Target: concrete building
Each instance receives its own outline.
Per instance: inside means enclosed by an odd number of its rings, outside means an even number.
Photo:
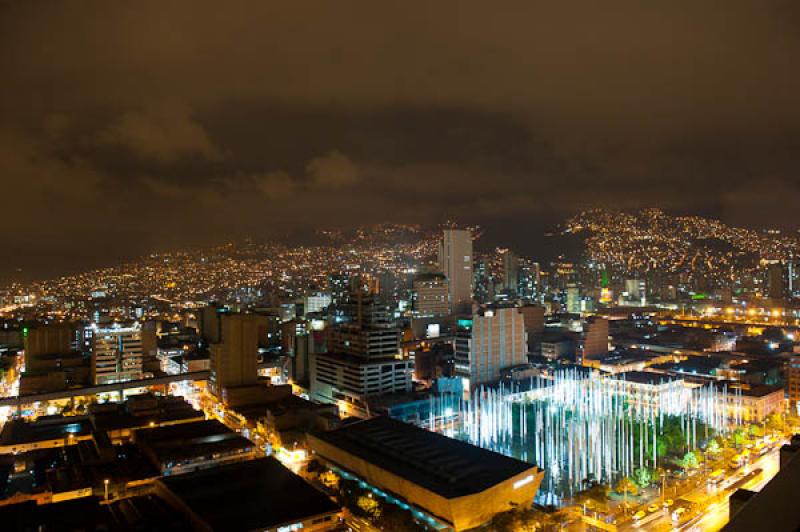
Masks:
[[[92,381],[96,384],[105,384],[143,378],[143,359],[141,327],[138,322],[126,325],[116,324],[106,327],[97,327],[93,335],[91,359],[91,371]]]
[[[72,345],[74,332],[72,327],[65,323],[58,323],[29,328],[24,332],[23,337],[25,356],[25,370],[31,372],[50,369],[47,364],[40,364],[40,360],[56,355],[63,355],[74,351]]]
[[[311,397],[320,401],[338,403],[341,408],[347,408],[350,415],[367,416],[366,397],[397,392],[407,392],[411,390],[413,370],[413,360],[401,354],[400,346],[401,332],[395,323],[390,308],[375,297],[359,291],[337,306],[334,316],[335,325],[327,328],[327,353],[317,352],[308,356]]]
[[[210,369],[211,367],[210,385],[211,391],[219,397],[223,397],[224,388],[254,385],[257,381],[257,363],[258,359],[259,327],[263,317],[253,314],[230,314],[224,316],[221,321],[222,341],[211,346]]]
[[[539,353],[545,326],[545,307],[538,305],[524,305],[518,309],[523,316],[527,337],[528,353]]]
[[[438,528],[449,528],[456,531],[471,529],[487,523],[495,514],[515,508],[530,508],[543,476],[543,471],[530,464],[511,458],[384,416],[349,424],[333,431],[309,435],[309,444],[319,458],[336,468],[353,475],[376,488],[393,494],[414,508],[426,513],[430,522]]]
[[[311,313],[319,312],[325,310],[332,302],[332,298],[331,293],[316,291],[318,292],[313,292],[307,295],[303,298],[303,310],[305,316]]]
[[[376,396],[391,393],[406,393],[411,391],[414,366],[414,362],[411,358],[389,357],[368,359],[336,353],[327,353],[310,356],[311,392],[312,398],[324,402],[337,402],[343,410],[353,409],[346,414],[361,416],[366,415],[366,399],[371,396]]]
[[[798,405],[800,402],[800,355],[795,355],[790,357],[786,373],[787,392],[789,403],[789,408],[796,414],[800,413],[800,409]]]
[[[503,254],[503,271],[504,275],[503,280],[503,291],[509,296],[513,298],[517,297],[519,295],[520,261],[518,256],[512,250],[506,250]]]
[[[500,379],[501,370],[514,366],[527,363],[527,341],[524,318],[517,307],[498,307],[483,309],[468,319],[458,319],[457,324],[455,355],[455,367],[456,375],[467,380],[469,385],[465,388],[479,384],[495,382]]]
[[[428,273],[419,275],[414,279],[412,284],[413,298],[412,310],[416,316],[439,316],[449,314],[449,284],[446,277],[442,274],[438,273]]]
[[[601,359],[607,356],[609,351],[609,324],[607,319],[595,316],[591,316],[585,321],[578,351],[583,360],[594,360]]]
[[[473,284],[473,254],[472,235],[470,230],[444,229],[439,251],[439,258],[440,268],[447,278],[449,285],[449,291],[450,307],[453,312],[463,311],[470,308],[472,300]]]

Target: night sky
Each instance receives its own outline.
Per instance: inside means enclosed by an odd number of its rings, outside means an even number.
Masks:
[[[0,276],[18,269],[42,275],[114,262],[152,250],[199,245],[247,236],[270,237],[383,221],[435,224],[447,218],[494,227],[497,243],[519,245],[531,253],[544,228],[585,207],[649,207],[714,216],[734,224],[797,227],[800,202],[800,3],[796,1],[704,2],[382,2],[370,1],[275,2],[104,2],[1,2],[0,7],[0,188],[3,212]]]

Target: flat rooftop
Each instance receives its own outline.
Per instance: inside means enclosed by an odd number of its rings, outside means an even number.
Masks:
[[[209,420],[167,426],[155,428],[146,428],[138,431],[135,438],[137,446],[152,453],[162,463],[178,461],[206,455],[210,456],[219,453],[231,453],[252,449],[256,445],[216,420]]]
[[[294,523],[316,516],[337,512],[341,509],[337,504],[286,468],[275,459],[270,457],[160,479],[160,483],[175,496],[194,514],[203,520],[214,530],[238,531],[264,529],[287,523]]]
[[[515,459],[387,417],[382,416],[349,424],[333,431],[315,434],[317,438],[325,442],[446,498],[453,498],[481,492],[510,478],[531,469],[535,465]]]
[[[65,439],[72,435],[76,437],[91,434],[92,426],[88,418],[84,416],[78,417],[47,416],[41,417],[35,421],[29,422],[19,419],[10,420],[4,427],[0,435],[0,445],[5,446],[19,445],[49,440]]]

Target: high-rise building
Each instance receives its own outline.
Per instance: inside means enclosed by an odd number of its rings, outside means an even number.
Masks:
[[[583,326],[583,333],[581,337],[581,344],[579,352],[583,360],[597,360],[606,357],[609,351],[609,324],[607,319],[596,316],[590,316],[585,322]]]
[[[429,316],[446,315],[449,311],[449,286],[446,278],[443,274],[437,273],[427,273],[417,276],[413,281],[412,287],[413,293],[413,303],[412,308],[415,315],[420,316]]]
[[[211,345],[211,357],[210,362],[211,372],[210,381],[211,391],[221,398],[226,388],[252,385],[257,383],[257,369],[259,334],[259,329],[265,317],[254,314],[230,314],[222,317],[222,342]]]
[[[577,314],[581,313],[581,305],[580,307],[581,300],[579,288],[574,284],[569,284],[566,289],[566,310],[568,313]]]
[[[503,283],[503,289],[506,294],[513,298],[518,296],[519,290],[520,266],[520,261],[517,255],[512,250],[507,250],[503,252],[503,270],[504,274]]]
[[[458,329],[456,336],[455,361],[456,375],[468,380],[466,388],[473,387],[478,384],[495,382],[500,378],[501,370],[522,364],[527,363],[527,338],[524,318],[517,307],[484,308],[470,318],[457,320]]]
[[[312,313],[323,311],[331,304],[332,300],[331,294],[327,292],[318,292],[313,292],[305,296],[303,302],[303,311],[305,315]]]
[[[535,353],[540,351],[540,346],[545,327],[545,307],[538,305],[524,305],[518,309],[524,319],[524,323],[527,336],[528,353]]]
[[[488,303],[492,301],[494,297],[494,292],[489,268],[486,261],[481,259],[474,262],[473,291],[473,298],[479,303]]]
[[[26,329],[23,336],[25,366],[26,372],[35,372],[40,370],[40,358],[66,354],[73,351],[72,344],[74,332],[72,327],[65,323],[58,323],[38,326]]]
[[[137,321],[132,324],[121,325],[116,323],[110,326],[98,327],[94,331],[91,357],[92,367],[92,381],[96,384],[106,384],[131,380],[142,378],[143,369],[142,364],[143,355],[142,348],[142,334],[141,327]]]
[[[446,275],[449,285],[450,305],[452,312],[460,312],[470,309],[472,301],[473,281],[473,254],[472,235],[469,230],[449,229],[444,229],[439,251],[440,270]]]
[[[222,332],[221,319],[224,314],[228,312],[228,309],[215,303],[212,303],[200,310],[197,316],[198,333],[207,343],[212,344],[219,343],[221,340]]]
[[[789,401],[789,406],[792,414],[796,415],[800,414],[800,355],[797,355],[790,357],[787,370],[787,389]]]
[[[347,301],[337,306],[335,318],[336,324],[328,330],[328,347],[330,351],[365,358],[372,358],[397,355],[400,350],[400,340],[401,332],[392,316],[391,308],[376,297],[359,292],[351,295]]]
[[[340,407],[346,408],[348,415],[368,415],[367,397],[396,392],[409,392],[411,388],[414,363],[409,357],[402,355],[400,348],[401,333],[392,316],[391,309],[376,297],[359,291],[337,306],[333,325],[328,328],[327,353],[309,353],[310,392],[316,400],[339,403]]]
[[[785,289],[786,284],[785,281],[784,269],[781,263],[777,262],[769,265],[768,274],[768,294],[769,298],[775,301],[782,301],[785,297],[786,294]]]

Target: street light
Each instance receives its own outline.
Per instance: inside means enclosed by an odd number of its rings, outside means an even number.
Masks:
[[[104,493],[105,501],[108,502],[109,496],[109,482],[111,481],[108,478],[104,479]]]

